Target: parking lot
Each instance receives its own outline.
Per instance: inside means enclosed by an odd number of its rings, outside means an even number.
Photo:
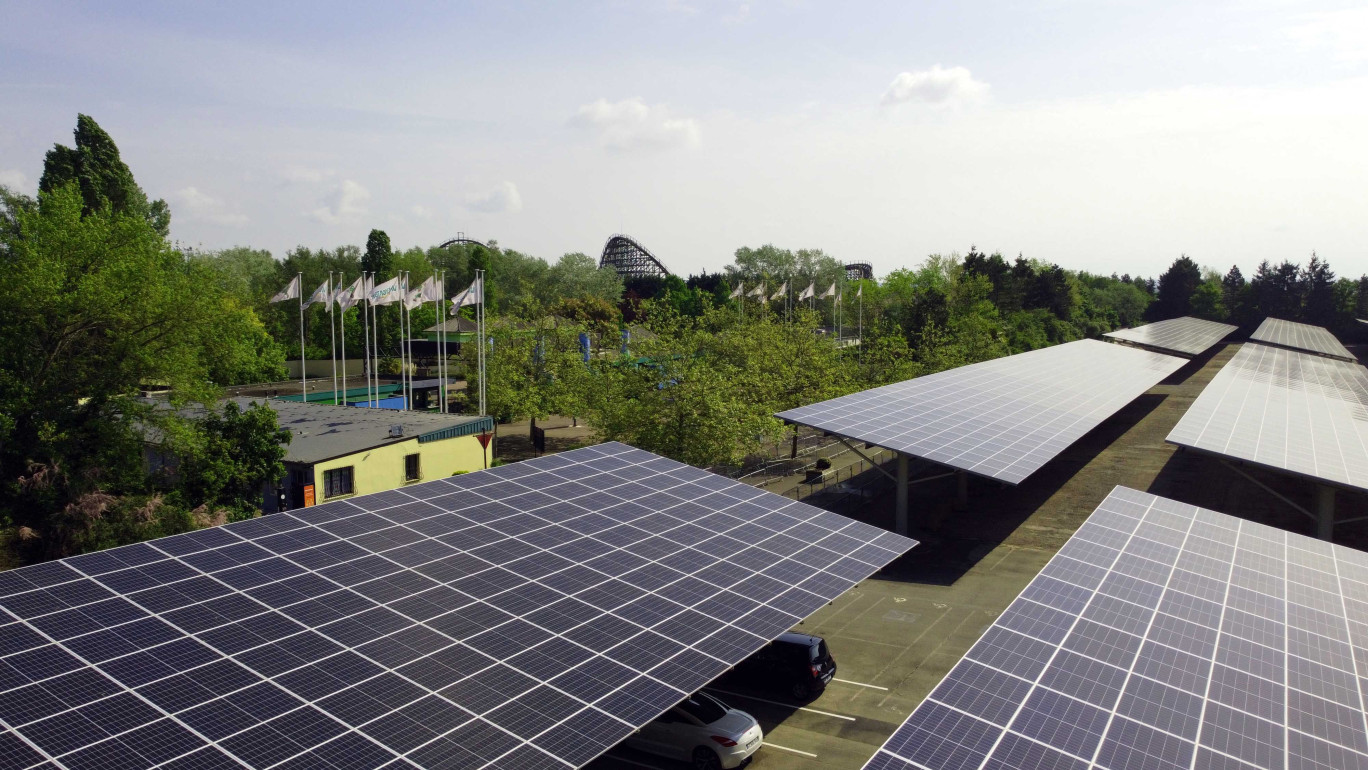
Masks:
[[[863,582],[793,630],[824,637],[838,665],[837,680],[812,702],[796,704],[775,693],[745,690],[722,677],[710,690],[733,707],[753,713],[765,729],[765,746],[755,754],[751,768],[835,769],[858,770],[1057,551],[1116,484],[1123,485],[1308,534],[1312,523],[1214,459],[1183,453],[1163,441],[1187,407],[1239,346],[1231,345],[1188,366],[1116,414],[1017,488],[974,479],[966,511],[953,510],[953,479],[912,487],[913,535],[922,543],[878,576]],[[892,490],[852,511],[840,499],[810,501],[888,528],[892,523]],[[597,770],[688,767],[619,747],[589,766]],[[1314,492],[1308,484],[1270,474],[1258,474],[1259,480],[1291,499],[1311,506]],[[1368,524],[1350,524],[1336,532],[1336,541],[1361,548],[1368,543]],[[1364,499],[1341,493],[1339,516],[1365,516]]]

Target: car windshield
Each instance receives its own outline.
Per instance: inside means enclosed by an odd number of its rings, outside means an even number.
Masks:
[[[710,724],[719,720],[726,715],[727,709],[721,702],[703,693],[698,693],[678,704],[680,709],[704,724]]]
[[[810,648],[811,652],[811,660],[816,661],[825,660],[828,655],[827,647],[824,640],[818,640],[817,643]]]

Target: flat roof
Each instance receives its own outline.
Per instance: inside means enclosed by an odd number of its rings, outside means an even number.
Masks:
[[[279,425],[291,431],[292,440],[287,449],[286,462],[314,463],[420,437],[440,438],[442,433],[450,431],[453,436],[494,430],[492,418],[469,415],[449,415],[298,402],[261,398],[238,397],[231,399],[244,407],[254,403],[265,403],[276,411]],[[390,428],[395,425],[403,426],[403,435],[395,437],[390,436]]]
[[[1308,353],[1259,344],[1244,345],[1204,389],[1166,439],[1169,443],[1333,484],[1368,490],[1368,370],[1360,365]]]
[[[1094,340],[1081,340],[944,371],[778,413],[780,419],[900,452],[1016,485],[1082,436],[1186,363],[1185,359]]]
[[[1204,352],[1238,329],[1237,326],[1185,316],[1127,329],[1121,329],[1107,333],[1105,337],[1147,347],[1195,356]]]
[[[1357,361],[1355,357],[1333,334],[1323,327],[1299,323],[1270,317],[1265,319],[1259,327],[1251,336],[1251,340],[1264,344],[1313,353],[1318,355],[1350,361]]]

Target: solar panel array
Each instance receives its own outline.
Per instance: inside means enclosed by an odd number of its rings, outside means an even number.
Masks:
[[[0,573],[0,767],[13,768],[205,770],[211,768],[559,768],[582,765],[915,544],[911,540],[614,442],[401,489]]]
[[[1363,672],[1368,672],[1368,554],[1118,486],[1062,549],[866,765],[867,770],[1062,769],[1228,770],[1368,767],[1368,729],[1365,725]]]
[[[1104,336],[1162,350],[1168,350],[1190,355],[1199,355],[1237,330],[1236,326],[1190,317],[1179,317],[1128,329],[1123,329],[1108,333]]]
[[[1166,438],[1171,443],[1341,485],[1368,489],[1368,369],[1356,364],[1270,346],[1246,344],[1214,377]]]
[[[1333,334],[1323,327],[1282,320],[1270,317],[1265,319],[1251,337],[1254,341],[1286,348],[1300,350],[1349,361],[1358,360],[1338,340]]]
[[[1093,340],[1082,340],[965,366],[779,413],[781,419],[1014,484],[1021,481],[1125,405],[1184,365],[1184,359]]]

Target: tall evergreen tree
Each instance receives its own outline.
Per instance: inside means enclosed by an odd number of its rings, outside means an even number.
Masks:
[[[50,193],[73,181],[78,182],[83,201],[83,217],[107,209],[113,213],[143,216],[163,238],[169,234],[170,212],[166,202],[161,199],[149,202],[145,193],[136,183],[130,169],[121,159],[119,151],[113,140],[90,116],[78,114],[74,149],[57,143],[45,156],[43,173],[39,185],[40,192]]]
[[[1152,307],[1155,321],[1179,317],[1190,313],[1192,296],[1201,283],[1201,271],[1196,262],[1186,255],[1181,255],[1158,280],[1158,300]]]
[[[375,274],[378,280],[386,280],[391,277],[393,258],[393,252],[388,235],[383,230],[372,229],[368,236],[366,247],[362,260],[362,269]]]
[[[1322,260],[1313,252],[1311,258],[1301,273],[1299,281],[1303,297],[1303,316],[1308,323],[1329,327],[1335,322],[1336,307],[1335,302],[1335,275],[1330,269],[1328,263]]]

